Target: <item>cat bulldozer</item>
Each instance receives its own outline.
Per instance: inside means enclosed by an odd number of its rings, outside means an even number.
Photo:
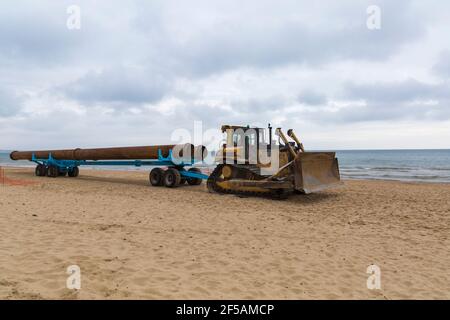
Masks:
[[[276,128],[275,135],[279,139],[272,139],[272,128],[269,123],[268,128],[224,125],[221,129],[226,137],[215,157],[216,167],[207,180],[208,191],[246,196],[265,196],[273,198],[283,199],[293,193],[302,193],[307,194],[331,188],[341,184],[338,162],[334,152],[313,152],[305,151],[304,147],[292,129],[288,130],[286,136],[280,128]]]

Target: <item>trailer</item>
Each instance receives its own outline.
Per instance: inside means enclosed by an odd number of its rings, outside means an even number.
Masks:
[[[174,188],[186,183],[190,185],[200,185],[203,180],[207,180],[209,176],[202,173],[200,169],[192,165],[203,162],[203,157],[198,158],[193,156],[184,158],[174,157],[173,152],[174,146],[156,146],[157,150],[157,157],[152,153],[155,147],[150,147],[110,148],[106,149],[77,149],[71,150],[16,152],[11,153],[11,159],[27,159],[37,164],[35,171],[36,176],[43,177],[45,176],[55,178],[60,176],[79,177],[79,167],[84,166],[131,166],[140,167],[144,166],[155,167],[150,171],[149,178],[151,186],[164,186],[170,188]],[[86,157],[95,158],[127,158],[131,150],[139,151],[143,148],[145,148],[145,156],[140,153],[136,153],[132,156],[143,159],[125,160],[90,160],[78,159],[86,156],[77,156],[77,152],[81,154],[92,154]],[[109,152],[109,155],[103,155],[98,150]],[[55,153],[60,157],[57,159],[53,154]],[[203,153],[205,151],[204,147],[200,147]],[[112,151],[116,152],[116,156],[111,154]],[[190,144],[187,148],[191,148]]]

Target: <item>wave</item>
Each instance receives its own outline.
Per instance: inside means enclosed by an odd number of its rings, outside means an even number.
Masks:
[[[341,175],[343,178],[354,179],[367,179],[388,180],[411,181],[427,181],[446,182],[450,182],[450,175],[446,174],[444,175],[437,172],[428,172],[426,173],[418,171],[411,171],[406,174],[404,172],[400,172],[396,171],[379,173],[380,172],[367,171],[355,172],[349,173],[341,170]]]

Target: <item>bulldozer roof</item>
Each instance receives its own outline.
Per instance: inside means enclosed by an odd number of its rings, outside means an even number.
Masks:
[[[224,132],[228,129],[234,129],[232,130],[243,129],[243,130],[250,129],[262,129],[264,128],[254,127],[250,127],[249,125],[245,126],[241,126],[227,125],[222,125],[221,129],[223,133]]]

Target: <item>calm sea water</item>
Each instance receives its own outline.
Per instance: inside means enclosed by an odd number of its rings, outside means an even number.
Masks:
[[[341,174],[344,178],[363,179],[382,179],[393,180],[416,181],[445,182],[450,182],[450,150],[358,150],[356,151],[338,151],[337,156],[339,160]]]
[[[337,151],[341,174],[344,179],[374,179],[416,181],[441,182],[450,182],[450,150],[357,150],[353,151],[347,150],[345,151]],[[12,161],[9,157],[9,152],[5,151],[0,151],[0,166],[13,166],[34,167],[33,163],[26,161]],[[113,167],[92,167],[100,170],[105,169],[112,170],[149,170],[149,168],[123,167],[111,166]]]

